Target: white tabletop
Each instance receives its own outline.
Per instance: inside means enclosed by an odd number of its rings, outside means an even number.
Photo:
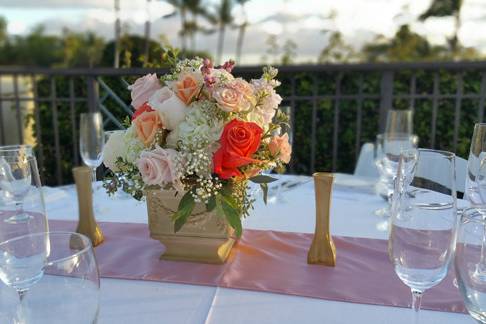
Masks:
[[[368,305],[267,293],[213,287],[102,278],[101,283],[101,294],[99,323],[202,323],[206,324],[271,323],[412,323],[412,310],[403,308]],[[374,210],[384,206],[385,202],[373,193],[373,183],[368,179],[338,174],[333,194],[331,221],[331,230],[334,235],[387,239],[387,228],[381,219],[373,214]],[[315,211],[313,183],[311,178],[282,176],[279,182],[287,184],[300,183],[287,190],[270,190],[270,203],[266,206],[258,199],[251,216],[244,220],[244,228],[255,229],[268,229],[285,231],[313,233],[314,229]],[[143,223],[147,222],[146,204],[122,197],[110,198],[101,189],[96,192],[96,199],[102,208],[98,208],[97,221]],[[66,219],[73,220],[77,218],[77,202],[74,187],[63,187],[61,191],[54,189],[45,190],[49,219]],[[468,315],[422,310],[420,323],[474,323]],[[0,283],[0,323],[3,310],[10,305],[9,300],[15,300],[15,292]]]

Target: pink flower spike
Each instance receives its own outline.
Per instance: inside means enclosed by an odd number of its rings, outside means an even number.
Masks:
[[[211,70],[213,67],[213,65],[210,59],[206,58],[203,61],[203,66],[201,68],[201,72],[205,75],[206,75],[210,74]]]
[[[224,69],[229,73],[231,73],[235,65],[235,61],[234,61],[230,59],[230,60],[225,62],[222,66],[223,70]]]
[[[215,77],[209,75],[205,75],[204,78],[204,80],[206,87],[210,88],[214,87],[213,86],[216,82],[216,81]]]

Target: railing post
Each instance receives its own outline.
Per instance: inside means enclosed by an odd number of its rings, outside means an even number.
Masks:
[[[87,79],[87,94],[88,98],[87,99],[89,112],[96,112],[99,110],[98,103],[99,94],[97,84],[96,78],[92,76],[88,76]]]
[[[380,133],[384,132],[385,130],[387,114],[388,110],[392,108],[393,100],[393,84],[394,76],[393,71],[388,70],[383,72],[381,79],[380,88],[380,100],[379,123],[379,129]]]

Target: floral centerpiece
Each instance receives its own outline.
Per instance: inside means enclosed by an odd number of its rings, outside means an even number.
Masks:
[[[282,130],[287,129],[288,117],[278,109],[282,99],[275,90],[281,83],[275,79],[278,70],[270,67],[264,68],[262,78],[246,81],[231,74],[235,62],[229,61],[215,68],[209,59],[196,59],[175,61],[171,71],[159,79],[155,74],[149,74],[137,79],[130,87],[132,100],[131,105],[135,110],[132,116],[125,121],[127,130],[112,134],[106,144],[103,156],[105,165],[113,172],[105,180],[104,186],[110,194],[120,188],[137,199],[142,199],[148,190],[166,191],[177,197],[178,205],[170,216],[176,232],[180,231],[193,213],[195,206],[204,204],[207,212],[214,212],[228,223],[238,237],[242,232],[241,218],[248,216],[254,201],[247,192],[248,181],[260,184],[265,198],[269,182],[276,180],[269,176],[261,175],[262,170],[282,170],[290,160],[291,150],[287,134]]]

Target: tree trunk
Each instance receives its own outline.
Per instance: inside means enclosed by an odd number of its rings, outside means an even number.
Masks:
[[[194,29],[191,32],[191,51],[193,51],[193,53],[196,49],[196,37],[197,29]],[[193,20],[193,24],[195,28],[196,28],[197,24],[197,18],[194,14]]]
[[[186,18],[186,14],[185,9],[181,9],[181,35],[180,33],[181,39],[181,47],[183,51],[185,51],[187,47],[186,40],[185,32]]]
[[[222,62],[223,49],[224,43],[225,29],[225,25],[221,24],[219,30],[218,45],[217,60],[218,64],[221,64]]]
[[[120,53],[120,36],[121,32],[120,19],[119,11],[120,9],[119,4],[119,0],[115,0],[114,4],[115,16],[115,31],[114,62],[114,67],[117,68],[119,67]]]
[[[241,55],[243,46],[244,36],[246,28],[246,22],[244,22],[239,28],[237,39],[236,50],[236,61],[238,64],[241,63]]]
[[[456,11],[454,15],[455,23],[454,29],[454,33],[453,37],[451,41],[451,49],[454,61],[458,59],[458,52],[460,45],[459,38],[458,34],[461,26],[460,11]]]

